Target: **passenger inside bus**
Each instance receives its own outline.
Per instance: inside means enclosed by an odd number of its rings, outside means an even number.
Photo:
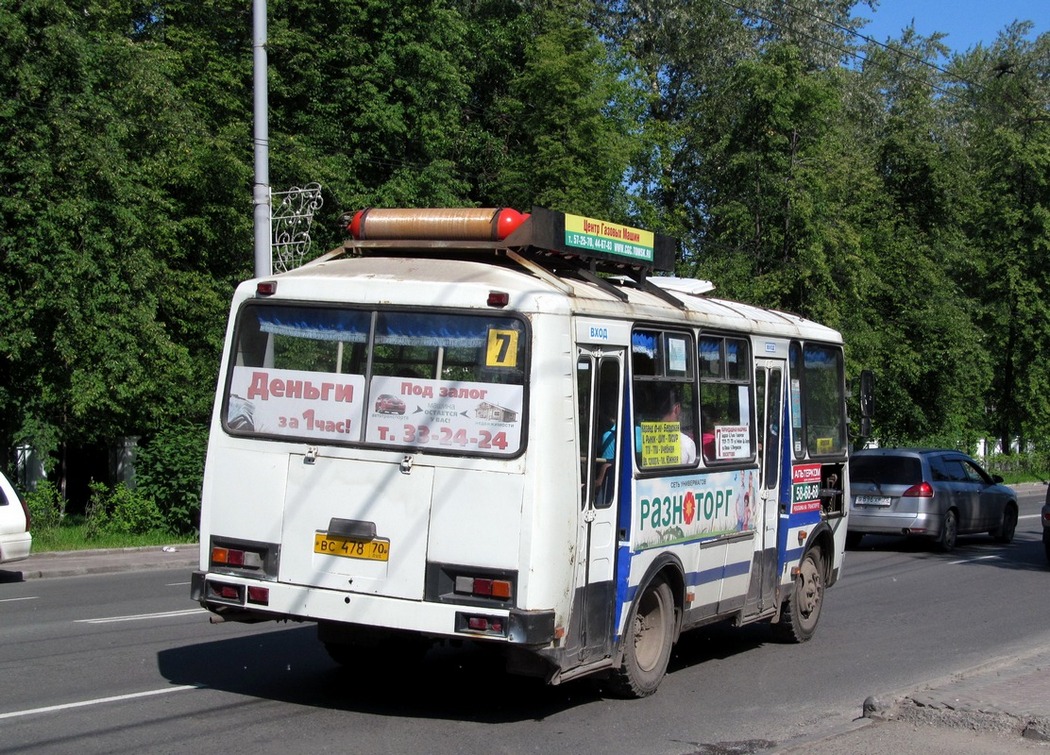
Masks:
[[[697,457],[695,440],[683,430],[683,426],[690,426],[688,408],[676,388],[664,389],[662,388],[650,394],[647,404],[650,411],[643,410],[640,414],[644,423],[672,423],[677,426],[678,436],[679,458],[676,464],[693,464]],[[641,466],[659,466],[668,462],[650,462],[643,452],[643,434],[641,424],[635,427],[636,443],[636,451],[642,455]]]
[[[679,426],[680,460],[681,464],[690,464],[696,461],[697,456],[695,441],[681,430],[682,425],[683,407],[682,403],[678,396],[676,391],[672,390],[669,396],[667,408],[660,421],[674,423]]]
[[[615,459],[616,437],[617,428],[614,408],[608,408],[600,414],[600,426],[603,430],[600,436],[595,483],[595,495],[596,505],[601,506],[611,501],[613,489],[613,463]]]
[[[712,418],[702,412],[701,415],[702,439],[702,450],[705,461],[710,461],[715,459],[715,443],[714,422]]]

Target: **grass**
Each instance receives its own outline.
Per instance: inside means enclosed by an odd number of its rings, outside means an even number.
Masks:
[[[128,548],[182,544],[196,541],[196,536],[175,535],[165,530],[158,530],[142,534],[100,533],[89,538],[86,525],[82,517],[69,517],[56,527],[40,528],[33,527],[33,540],[32,549],[34,553],[57,551],[68,551],[100,549]]]
[[[1038,483],[1045,482],[1047,478],[1030,474],[1016,473],[1009,473],[1001,475],[1004,479],[1004,484],[1008,486],[1026,483]]]

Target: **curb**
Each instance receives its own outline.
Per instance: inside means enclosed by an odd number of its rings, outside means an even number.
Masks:
[[[1050,679],[1050,651],[1040,649],[994,658],[962,670],[884,695],[872,695],[862,702],[860,716],[813,737],[799,736],[779,743],[775,753],[804,753],[822,744],[821,752],[830,752],[838,740],[845,750],[850,736],[869,727],[896,722],[945,730],[965,730],[978,735],[1013,736],[1035,743],[1050,743],[1050,703],[1043,692]],[[1003,685],[1032,690],[1030,702],[1018,704],[1016,700],[1000,697]]]
[[[199,563],[199,544],[185,543],[176,545],[68,551],[50,551],[35,553],[23,561],[10,563],[8,570],[0,569],[0,574],[6,573],[10,582],[12,577],[20,580],[138,571],[173,569],[192,569]]]

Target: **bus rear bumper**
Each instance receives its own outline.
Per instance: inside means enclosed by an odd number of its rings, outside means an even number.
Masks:
[[[342,623],[413,632],[430,637],[491,640],[539,649],[551,646],[556,641],[554,610],[499,609],[403,599],[287,584],[198,571],[191,575],[191,598],[213,613],[220,620],[246,622],[280,620]]]

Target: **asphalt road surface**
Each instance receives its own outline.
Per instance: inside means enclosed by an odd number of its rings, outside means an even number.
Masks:
[[[802,645],[776,643],[764,627],[700,629],[681,638],[669,672],[656,696],[628,702],[604,696],[600,683],[582,681],[555,687],[505,674],[489,655],[474,648],[434,650],[412,668],[340,668],[326,656],[310,625],[214,625],[189,597],[188,573],[172,569],[0,583],[0,753],[242,752],[265,753],[352,751],[363,753],[704,753],[763,752],[800,737],[818,737],[859,717],[861,702],[870,695],[888,695],[1010,653],[1023,653],[1050,643],[1050,601],[1045,600],[1050,574],[1040,540],[1038,513],[1045,487],[1024,495],[1016,540],[1006,547],[986,536],[962,537],[954,554],[940,554],[917,542],[871,537],[847,556],[845,577],[828,592],[816,638]]]

